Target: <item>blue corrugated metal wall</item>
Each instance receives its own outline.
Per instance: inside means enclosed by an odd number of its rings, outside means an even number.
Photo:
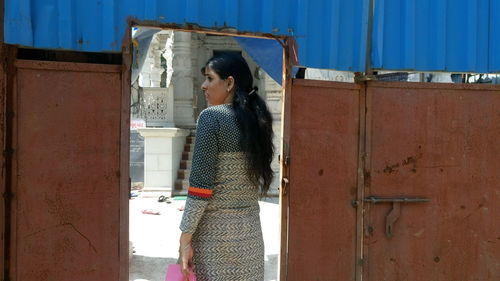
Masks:
[[[438,71],[459,72],[479,72],[483,73],[499,71],[500,32],[500,8],[498,0],[403,0],[375,0],[372,54],[372,67],[381,69]]]
[[[239,0],[189,0],[185,1],[173,0],[50,0],[5,0],[5,42],[38,48],[75,50],[99,52],[117,52],[121,50],[121,44],[126,26],[126,17],[132,16],[142,21],[148,21],[152,23],[172,23],[180,25],[193,23],[203,27],[219,29],[225,27],[235,28],[239,31],[257,33],[268,33],[278,35],[295,36],[298,42],[300,62],[304,65],[320,68],[333,68],[354,71],[364,71],[366,40],[366,24],[367,0],[320,0],[314,1],[292,0]]]
[[[252,1],[240,0],[142,0],[5,0],[5,39],[7,43],[39,48],[76,50],[99,52],[119,52],[125,31],[127,17],[132,16],[144,22],[184,24],[191,23],[204,27],[217,29],[230,26],[242,32],[267,33],[296,37],[298,43],[300,64],[306,66],[351,71],[364,71],[368,24],[368,0],[256,0]],[[375,69],[465,72],[500,72],[500,0],[375,0],[371,57],[372,65]]]

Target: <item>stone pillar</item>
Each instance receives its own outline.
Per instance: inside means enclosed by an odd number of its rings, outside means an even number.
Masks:
[[[160,193],[171,197],[171,192],[174,187],[186,138],[190,134],[189,130],[174,128],[142,128],[137,130],[144,138],[145,152],[144,175],[144,187],[143,192],[149,192]]]
[[[161,63],[161,56],[165,49],[167,40],[172,36],[168,31],[161,31],[153,36],[147,52],[145,55],[144,65],[142,67],[139,76],[139,86],[144,87],[160,87],[162,74],[165,70],[164,66]]]
[[[171,62],[173,67],[168,66],[168,60],[167,63],[167,69],[173,69],[171,80],[171,82],[174,87],[174,122],[177,127],[188,128],[194,128],[196,124],[193,107],[194,107],[193,94],[193,72],[191,56],[191,33],[185,32],[174,32],[173,37],[172,47],[173,58]],[[169,43],[167,42],[167,47]]]
[[[278,188],[280,183],[279,180],[279,176],[280,166],[278,160],[278,156],[281,152],[281,130],[282,124],[281,120],[282,114],[282,98],[283,94],[282,87],[264,71],[261,68],[259,71],[260,85],[259,89],[262,89],[261,94],[265,101],[272,115],[273,121],[272,127],[273,125],[274,138],[273,143],[275,147],[275,155],[272,164],[272,168],[274,172],[274,179],[269,191],[269,195],[278,195],[279,193]]]

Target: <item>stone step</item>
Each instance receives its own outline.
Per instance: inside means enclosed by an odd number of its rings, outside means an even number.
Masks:
[[[177,179],[175,182],[174,188],[172,192],[172,196],[183,196],[187,195],[187,190],[189,186],[189,176],[191,171],[192,159],[194,148],[194,144],[196,137],[193,135],[189,135],[191,136],[186,137],[186,142],[184,146],[184,151],[183,151],[179,169],[177,173]]]
[[[186,152],[185,150],[182,154],[182,160],[192,160],[193,152]]]
[[[192,160],[181,160],[180,165],[180,169],[190,169],[192,164]]]
[[[191,169],[179,169],[177,175],[177,179],[189,179],[189,176],[191,172]]]
[[[180,179],[175,181],[175,190],[187,190],[189,186],[189,180],[185,179]]]
[[[186,144],[194,144],[196,137],[192,136],[188,136],[187,138],[186,136]]]
[[[194,143],[190,144],[185,144],[184,146],[184,150],[182,151],[186,152],[190,152],[194,151]]]

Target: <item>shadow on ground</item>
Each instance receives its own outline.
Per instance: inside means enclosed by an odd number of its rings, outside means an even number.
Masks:
[[[165,278],[166,269],[168,264],[177,263],[177,260],[172,258],[150,257],[142,256],[138,255],[134,255],[130,264],[130,272],[129,281],[163,281]],[[158,268],[164,268],[164,271],[159,271]]]
[[[278,272],[277,273],[278,267],[277,268],[278,260],[278,255],[268,255],[266,256],[265,267],[265,272],[264,281],[275,281],[277,280]]]
[[[177,262],[177,260],[170,258],[148,257],[144,256],[134,255],[133,258],[133,262],[130,263],[130,272],[129,281],[164,281],[166,269],[168,264],[172,264]],[[269,255],[266,257],[265,268],[265,276],[264,281],[273,281],[277,280],[277,269],[276,265],[278,261],[278,255]],[[165,272],[158,271],[158,268],[165,268]]]

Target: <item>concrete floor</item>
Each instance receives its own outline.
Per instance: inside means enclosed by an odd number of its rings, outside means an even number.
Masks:
[[[179,226],[183,212],[177,209],[184,206],[185,200],[172,200],[171,204],[157,202],[156,198],[138,198],[130,200],[130,240],[132,243],[135,251],[130,261],[130,281],[163,281],[165,277],[165,271],[168,264],[176,263],[178,256],[178,241],[180,234]],[[263,232],[265,247],[265,281],[277,280],[278,262],[278,258],[280,246],[279,219],[279,206],[277,198],[271,198],[260,202],[261,210],[261,221]],[[159,211],[160,215],[143,214],[141,210],[148,209]]]

